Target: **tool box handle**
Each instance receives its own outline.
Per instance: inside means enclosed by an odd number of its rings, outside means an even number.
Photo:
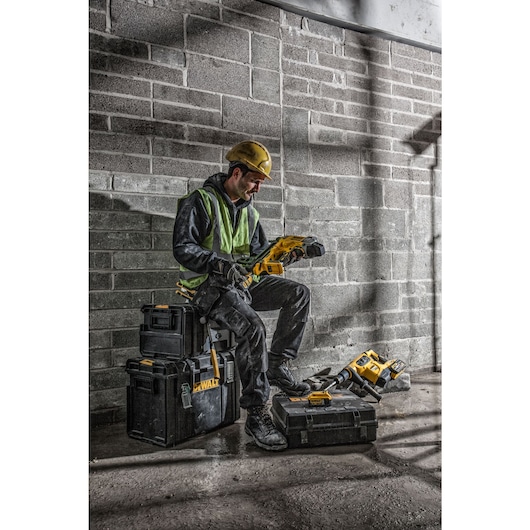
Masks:
[[[155,393],[157,388],[156,379],[151,377],[144,377],[138,376],[134,378],[134,385],[137,390],[148,393],[153,394]]]

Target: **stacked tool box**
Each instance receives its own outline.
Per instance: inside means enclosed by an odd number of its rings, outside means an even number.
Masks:
[[[127,388],[127,432],[130,437],[165,447],[169,447],[194,436],[234,422],[240,417],[239,401],[240,385],[235,365],[234,352],[235,341],[232,333],[203,320],[191,303],[170,305],[143,305],[144,322],[140,327],[140,358],[129,359],[126,364],[129,381]]]

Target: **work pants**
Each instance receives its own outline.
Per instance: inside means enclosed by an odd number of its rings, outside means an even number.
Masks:
[[[282,359],[296,359],[310,310],[310,291],[305,285],[279,276],[263,276],[260,281],[252,284],[249,289],[251,301],[245,299],[237,288],[200,287],[210,289],[218,289],[218,298],[209,311],[208,317],[222,327],[234,332],[236,340],[235,355],[241,382],[242,392],[240,406],[245,409],[266,404],[269,397],[270,387],[266,374],[268,368],[269,354],[267,349],[265,325],[256,312],[279,310],[277,325],[272,338],[270,355]]]

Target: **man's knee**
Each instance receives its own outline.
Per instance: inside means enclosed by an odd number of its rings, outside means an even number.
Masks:
[[[295,283],[292,287],[292,293],[290,297],[290,304],[292,308],[303,309],[308,307],[310,303],[311,294],[309,289],[306,285],[299,283]]]
[[[302,284],[297,284],[296,290],[297,296],[299,300],[305,303],[309,303],[311,294],[309,289],[306,285]]]

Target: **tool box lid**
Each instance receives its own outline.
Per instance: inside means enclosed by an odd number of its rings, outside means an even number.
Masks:
[[[327,405],[312,405],[306,397],[290,397],[280,393],[273,396],[272,403],[272,415],[287,429],[306,428],[308,422],[316,428],[323,427],[327,425],[331,427],[343,425],[369,424],[377,425],[375,408],[369,403],[352,393],[331,392],[332,399]]]
[[[128,359],[126,363],[126,371],[130,374],[135,374],[144,373],[156,377],[156,376],[163,377],[178,376],[178,367],[176,362],[170,360],[151,358],[139,358],[137,359]]]

